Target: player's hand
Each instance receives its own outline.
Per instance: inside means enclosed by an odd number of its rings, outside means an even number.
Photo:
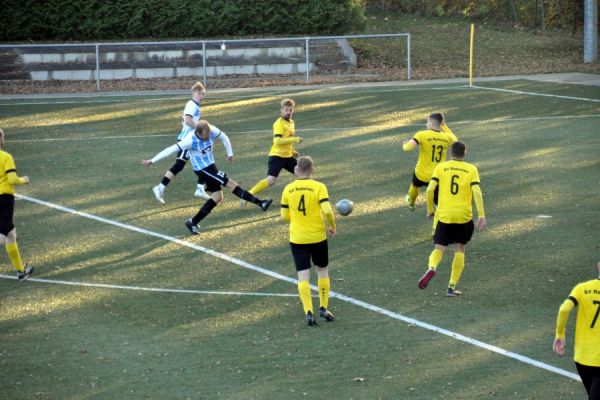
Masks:
[[[554,340],[553,347],[553,351],[559,355],[559,356],[563,356],[564,354],[564,350],[565,340],[563,339],[558,339],[558,338]]]
[[[337,230],[335,228],[331,228],[330,226],[329,231],[329,235],[330,237],[334,237],[337,233]]]
[[[145,166],[148,166],[152,164],[152,161],[150,160],[142,160],[142,164]]]
[[[477,223],[477,228],[480,230],[484,230],[486,227],[486,221],[485,217],[479,217]]]
[[[432,213],[428,213],[427,216],[429,219],[433,219],[435,214],[434,212],[430,212]]]
[[[298,136],[295,136],[299,139],[298,143],[302,143],[304,139],[302,137]]]
[[[25,184],[29,184],[30,182],[30,178],[27,176],[23,176],[22,178]]]
[[[232,156],[228,156],[227,158],[227,162],[230,164],[233,164],[235,156],[234,158],[233,154]]]
[[[294,150],[293,149],[292,156],[293,158],[297,158],[301,155],[300,154],[298,151]]]

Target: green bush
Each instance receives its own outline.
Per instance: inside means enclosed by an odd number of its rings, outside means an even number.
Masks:
[[[30,0],[3,0],[0,10],[0,41],[70,41],[151,38],[203,38],[221,36],[275,35],[338,35],[359,31],[365,27],[364,0],[258,0],[252,1],[226,0],[48,0],[41,2]]]

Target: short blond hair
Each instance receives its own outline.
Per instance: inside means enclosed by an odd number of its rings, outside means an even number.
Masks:
[[[205,88],[203,84],[200,82],[198,81],[192,86],[191,91],[194,92],[199,92],[205,90]]]
[[[199,133],[203,138],[209,134],[210,134],[210,128],[209,123],[205,120],[198,120],[195,125],[195,132]]]
[[[291,107],[295,107],[295,103],[294,100],[290,99],[291,98],[287,98],[281,101],[281,108],[288,106]]]
[[[297,165],[299,171],[304,174],[309,173],[312,171],[314,163],[312,158],[309,156],[302,156],[298,158]]]

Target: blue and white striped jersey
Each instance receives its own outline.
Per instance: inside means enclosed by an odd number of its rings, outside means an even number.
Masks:
[[[201,113],[200,104],[191,99],[187,103],[184,109],[182,119],[182,128],[177,138],[178,141],[183,140],[190,133],[194,131],[194,128],[189,127],[185,122],[185,116],[188,115],[192,117],[194,122],[197,122],[201,117]]]
[[[162,150],[150,160],[153,164],[179,151],[189,150],[190,158],[194,171],[199,171],[215,163],[213,151],[214,139],[218,139],[222,141],[227,153],[227,157],[233,157],[233,153],[230,141],[227,135],[217,127],[209,124],[210,128],[210,134],[209,139],[205,140],[199,139],[195,133],[189,135],[179,142]]]

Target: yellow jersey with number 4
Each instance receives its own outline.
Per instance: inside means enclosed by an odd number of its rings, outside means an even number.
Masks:
[[[289,222],[290,242],[297,244],[303,244],[318,243],[326,240],[326,228],[323,216],[322,208],[325,208],[328,214],[331,213],[328,217],[330,224],[333,220],[333,215],[329,202],[329,197],[327,188],[323,183],[310,179],[298,179],[284,187],[281,199],[281,207],[289,212]]]
[[[447,151],[453,143],[457,141],[457,138],[451,130],[444,124],[439,131],[429,130],[423,130],[416,133],[413,138],[419,146],[419,153],[417,163],[415,169],[415,174],[418,179],[424,182],[429,182],[431,178],[434,168],[440,163],[446,161],[446,157]]]

